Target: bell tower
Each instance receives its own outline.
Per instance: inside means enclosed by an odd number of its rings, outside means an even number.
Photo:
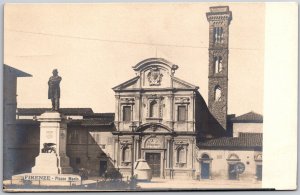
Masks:
[[[210,12],[206,13],[207,19],[209,23],[209,73],[208,77],[209,82],[208,91],[208,107],[211,113],[221,126],[226,130],[227,126],[228,88],[228,52],[229,32],[229,28],[230,22],[232,18],[232,14],[228,6],[217,6],[215,7],[210,7]]]

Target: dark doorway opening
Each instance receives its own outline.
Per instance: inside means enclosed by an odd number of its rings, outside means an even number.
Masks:
[[[209,179],[210,177],[210,163],[201,162],[201,179]]]
[[[99,176],[104,176],[104,175],[107,170],[107,161],[105,160],[100,160],[100,161],[99,165],[100,163],[99,168]]]
[[[238,174],[235,167],[236,167],[235,164],[229,164],[229,168],[228,172],[229,170],[228,176],[229,174],[229,180],[237,180],[238,178]]]
[[[161,157],[160,153],[146,153],[146,160],[152,171],[152,177],[160,177],[161,161],[160,157]]]
[[[256,165],[256,174],[257,180],[261,181],[262,179],[262,165]]]

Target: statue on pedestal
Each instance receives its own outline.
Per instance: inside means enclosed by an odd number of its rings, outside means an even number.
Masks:
[[[50,77],[48,83],[49,88],[48,89],[48,99],[51,99],[52,103],[52,111],[57,111],[59,110],[60,90],[60,83],[62,79],[59,75],[58,77],[58,73],[57,69],[54,69],[52,73],[53,73],[53,76]]]

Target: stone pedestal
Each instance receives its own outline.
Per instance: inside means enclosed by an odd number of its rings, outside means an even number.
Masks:
[[[64,116],[57,112],[44,112],[39,118],[38,116],[38,121],[40,121],[40,151],[39,155],[35,158],[35,165],[32,169],[32,173],[43,174],[64,174],[73,173],[73,169],[69,166],[69,159],[66,153],[66,148],[67,126],[67,122]]]
[[[138,177],[136,179],[140,181],[151,181],[152,177],[152,171],[147,162],[145,159],[139,159],[135,164],[134,174]]]

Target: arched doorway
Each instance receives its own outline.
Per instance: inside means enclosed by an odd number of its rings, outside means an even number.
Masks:
[[[200,164],[200,168],[201,172],[200,177],[202,179],[210,179],[210,169],[211,159],[208,154],[202,154]]]
[[[238,156],[239,155],[234,154],[230,154],[227,160],[228,162],[228,179],[231,180],[237,180],[239,179],[239,175],[237,171],[236,166],[237,162],[240,162],[240,160]]]

